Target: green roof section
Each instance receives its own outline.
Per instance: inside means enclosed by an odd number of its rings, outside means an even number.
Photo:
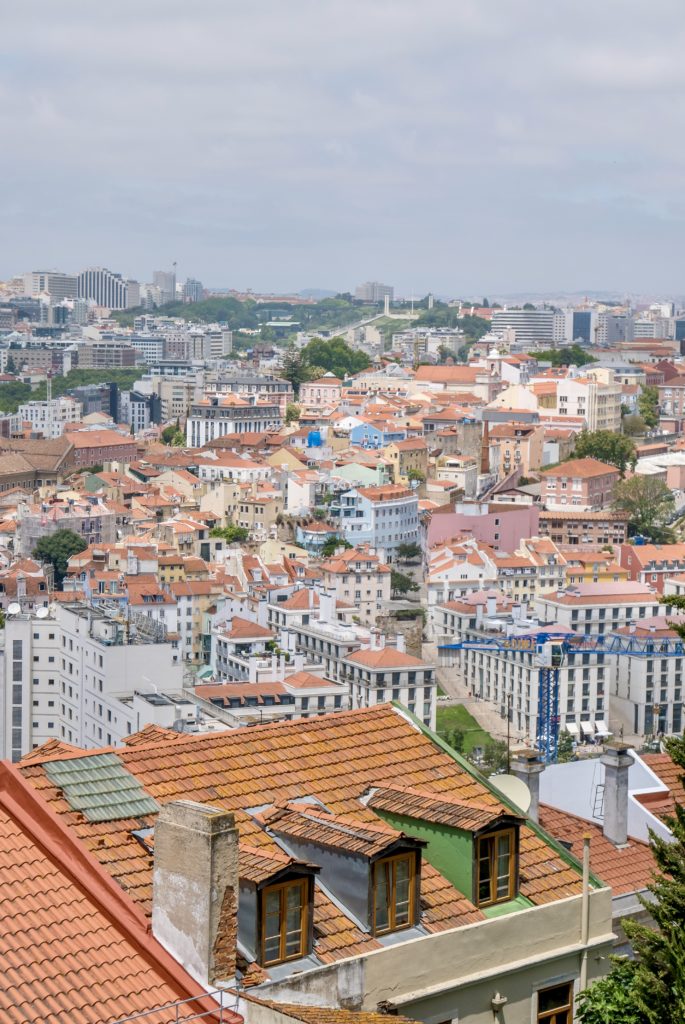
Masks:
[[[72,810],[79,811],[91,822],[113,821],[143,816],[160,811],[157,802],[147,794],[138,780],[125,768],[115,754],[99,754],[88,757],[81,757],[47,762],[44,766],[46,774],[52,783],[62,791]]]

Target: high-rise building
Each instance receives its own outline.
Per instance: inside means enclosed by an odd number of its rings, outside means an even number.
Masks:
[[[175,271],[170,272],[164,271],[153,271],[153,286],[159,288],[160,292],[160,305],[164,305],[176,301],[176,276]]]
[[[492,313],[492,330],[497,333],[511,328],[515,333],[516,343],[532,344],[539,343],[547,344],[555,340],[555,312],[549,309],[515,309],[501,310],[497,309]]]
[[[73,298],[77,297],[78,281],[78,276],[55,271],[33,271],[24,275],[24,293],[28,296],[36,296],[43,293],[49,294],[53,303],[57,303],[66,298]]]
[[[127,283],[122,278],[120,274],[116,274],[105,268],[89,268],[78,274],[78,297],[94,301],[97,305],[111,309],[127,309],[127,300],[128,290]]]
[[[138,308],[141,304],[141,290],[139,282],[132,280],[127,280],[127,308],[129,309]]]
[[[187,278],[187,279],[183,287],[183,301],[190,303],[198,302],[202,300],[204,291],[203,285],[201,281],[195,279]]]
[[[391,302],[394,297],[394,288],[375,281],[373,282],[366,282],[358,286],[355,291],[355,297],[362,301],[373,303],[382,303],[387,295]]]

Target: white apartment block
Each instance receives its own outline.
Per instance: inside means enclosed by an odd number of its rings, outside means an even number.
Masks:
[[[674,639],[679,639],[669,627],[669,620],[685,621],[682,614],[652,616],[630,627],[625,627],[619,632],[635,639],[654,643],[653,654],[622,654],[616,658],[615,680],[611,698],[612,716],[616,725],[628,734],[647,738],[658,735],[683,735],[683,666],[685,659],[685,648],[682,656],[660,652],[660,641],[667,641],[666,645],[672,652]]]
[[[79,422],[82,415],[82,404],[75,399],[66,396],[62,396],[48,401],[30,401],[19,406],[17,415],[21,421],[30,422],[32,432],[41,434],[45,438],[53,439],[62,436],[66,424]]]
[[[535,602],[535,611],[540,622],[559,624],[581,634],[602,635],[659,614],[661,607],[658,602],[658,594],[645,584],[626,581],[579,584],[558,592],[539,595]]]
[[[340,528],[346,540],[354,546],[366,544],[385,552],[388,562],[392,561],[399,546],[406,543],[419,543],[418,498],[416,492],[399,485],[388,484],[374,487],[359,487],[343,493],[339,498]]]
[[[182,678],[174,643],[158,639],[157,633],[145,631],[144,624],[134,627],[83,604],[55,606],[44,616],[24,614],[8,617],[4,631],[4,648],[0,662],[0,756],[16,761],[24,754],[52,738],[87,749],[118,743],[141,726],[131,701],[134,691],[150,692],[159,687],[181,690]]]
[[[56,304],[65,299],[71,299],[77,297],[78,283],[77,276],[54,271],[34,271],[23,275],[25,295],[34,297],[46,293],[50,295],[52,302]]]
[[[213,440],[228,434],[252,432],[263,432],[277,430],[283,424],[279,406],[275,404],[258,404],[255,396],[249,396],[245,399],[232,395],[221,398],[216,396],[206,398],[192,404],[186,426],[188,447],[203,447]]]
[[[581,377],[567,377],[557,381],[557,415],[584,418],[589,431],[606,430],[617,432],[621,426],[622,385],[615,381],[613,372],[609,370],[584,370]]]

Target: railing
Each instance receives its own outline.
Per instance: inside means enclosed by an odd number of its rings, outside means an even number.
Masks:
[[[223,992],[218,992],[213,995],[198,996],[162,1005],[158,1007],[118,1019],[114,1024],[130,1024],[130,1022],[140,1022],[140,1024],[149,1024],[153,1020],[158,1024],[162,1024],[160,1014],[168,1014],[163,1020],[163,1024],[185,1024],[192,1021],[206,1021],[215,1024],[227,1024],[234,1019],[235,1010],[224,1005]],[[215,1005],[210,1009],[196,1011],[201,1002],[209,1000],[214,1001]],[[232,995],[232,1000],[235,1007],[236,997]]]

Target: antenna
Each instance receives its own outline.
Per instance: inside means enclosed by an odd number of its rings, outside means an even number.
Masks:
[[[21,611],[21,607],[19,603],[13,602],[8,605],[6,614],[9,616],[13,616],[19,614]]]
[[[507,797],[526,815],[532,802],[532,797],[528,786],[520,779],[513,775],[506,774],[491,776],[488,780],[494,787]]]
[[[46,619],[49,615],[49,609],[46,607],[39,607],[36,612],[36,617],[39,619]]]

